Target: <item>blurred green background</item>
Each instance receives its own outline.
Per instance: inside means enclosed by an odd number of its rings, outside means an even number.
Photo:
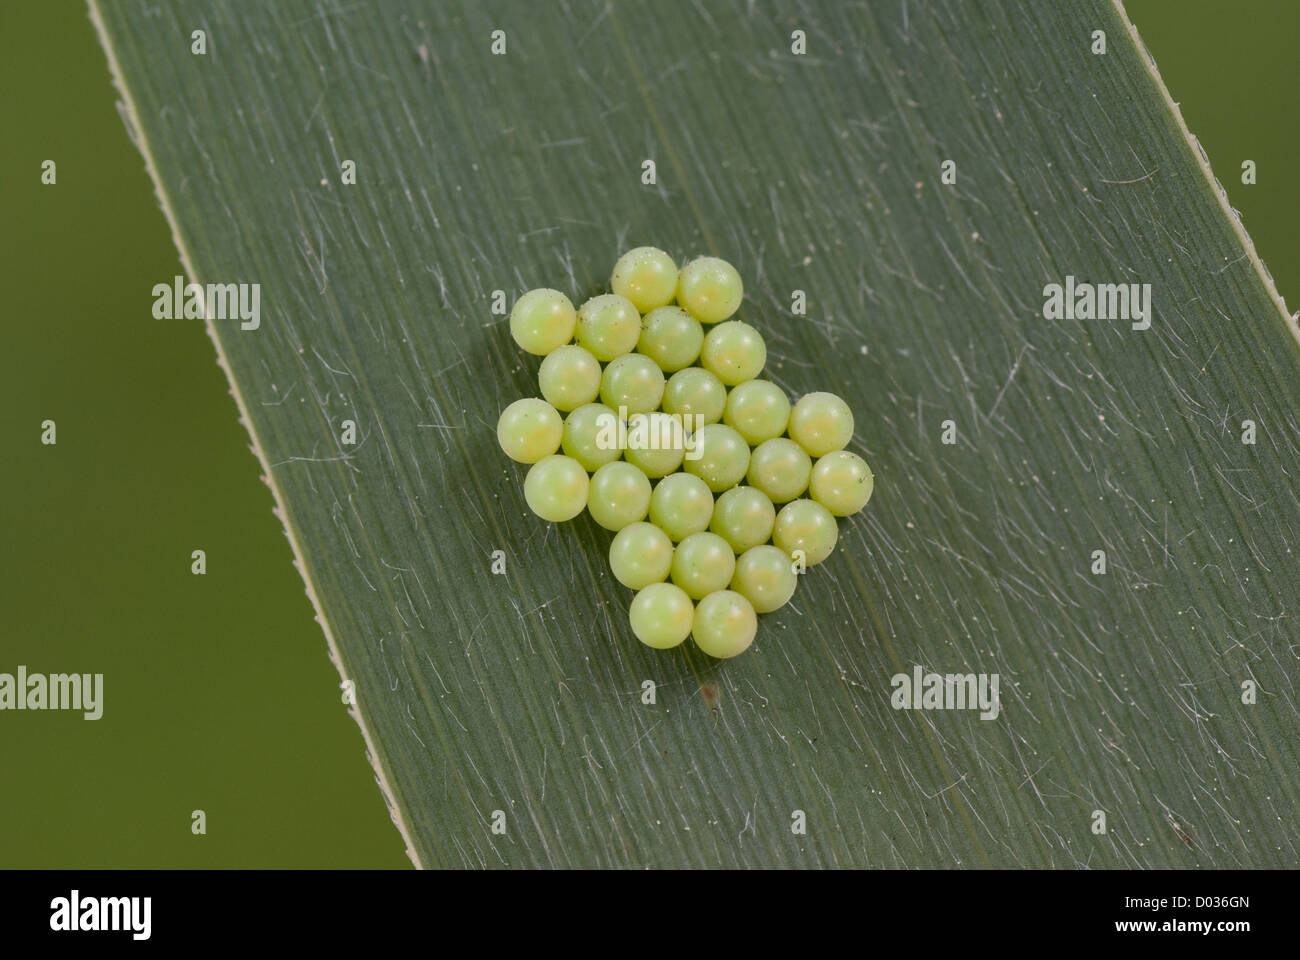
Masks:
[[[142,162],[119,120],[105,61],[82,4],[73,0],[0,4],[0,89],[4,89],[0,186],[6,343],[0,392],[5,461],[0,488],[7,523],[0,546],[0,671],[104,673],[105,715],[94,723],[65,712],[0,713],[0,867],[410,867],[370,771],[360,733],[341,702],[337,677],[235,408],[200,322],[153,320],[151,288],[181,269]],[[1284,296],[1300,306],[1300,235],[1290,223],[1300,195],[1294,168],[1300,137],[1287,121],[1300,105],[1293,51],[1300,40],[1300,2],[1266,0],[1230,5],[1203,0],[1129,0],[1127,7]],[[56,420],[58,445],[40,444],[40,423]],[[207,551],[207,575],[189,572],[194,549]],[[1241,162],[1256,161],[1258,184],[1240,183]],[[207,835],[192,835],[190,813],[206,811]],[[57,184],[40,184],[44,160],[57,162]]]

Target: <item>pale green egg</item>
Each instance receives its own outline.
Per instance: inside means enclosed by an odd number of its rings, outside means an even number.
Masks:
[[[655,649],[670,649],[682,643],[691,632],[693,625],[694,604],[684,591],[672,584],[664,583],[653,583],[642,589],[633,600],[629,612],[629,621],[634,634],[641,642]]]
[[[838,529],[835,518],[826,508],[812,500],[802,499],[793,501],[782,508],[776,518],[773,533],[773,543],[792,558],[797,550],[802,552],[805,563],[810,566],[823,562],[831,553],[837,543]]]
[[[685,473],[673,473],[660,480],[653,490],[649,511],[650,521],[662,529],[674,542],[682,540],[691,535],[708,529],[714,508],[714,498],[706,483],[698,477]]]
[[[779,548],[769,545],[759,545],[751,548],[738,557],[730,588],[748,599],[758,614],[769,613],[778,609],[790,600],[796,590],[798,575],[794,571],[791,558]]]
[[[543,397],[559,411],[569,412],[584,404],[593,402],[598,396],[601,385],[602,372],[600,364],[590,352],[579,346],[570,344],[562,346],[548,354],[542,362],[539,371],[539,386]]]
[[[667,476],[677,470],[683,462],[686,446],[686,439],[680,418],[660,412],[633,414],[628,420],[627,441],[624,453],[624,459],[640,468],[649,477],[653,479]]]
[[[611,275],[610,286],[613,293],[624,297],[634,304],[640,312],[646,313],[671,303],[676,293],[678,278],[677,264],[666,252],[654,247],[645,246],[635,248],[622,255],[616,263]]]
[[[685,265],[679,273],[676,294],[677,302],[703,323],[715,323],[726,320],[736,312],[743,300],[743,282],[736,268],[724,260],[714,257],[702,257]]]
[[[590,478],[587,506],[592,518],[601,526],[608,530],[618,531],[630,524],[644,519],[648,510],[652,492],[649,480],[641,470],[631,464],[621,461],[614,461],[601,466]]]
[[[713,592],[727,588],[734,574],[736,558],[730,546],[718,535],[705,531],[692,534],[681,541],[674,552],[670,571],[671,581],[681,588],[693,599],[698,600]]]
[[[873,492],[874,480],[871,470],[863,459],[850,451],[838,450],[822,456],[812,470],[810,482],[810,494],[813,500],[821,504],[837,517],[846,517],[856,513],[865,507]]]
[[[497,426],[497,435],[500,446],[509,457],[518,462],[532,464],[556,452],[560,445],[562,434],[562,422],[559,414],[552,405],[543,400],[535,398],[524,398],[511,403],[501,414]]]
[[[797,401],[790,414],[788,429],[790,437],[798,443],[813,457],[821,457],[833,451],[843,449],[852,438],[854,423],[852,412],[844,400],[834,394],[826,392],[816,392],[804,396]]]
[[[747,482],[767,495],[774,504],[785,503],[798,497],[807,489],[812,465],[809,456],[798,444],[786,438],[775,438],[763,442],[753,450],[747,470]]]
[[[743,321],[731,320],[717,325],[706,335],[702,348],[700,362],[703,367],[713,373],[727,386],[736,386],[754,378],[762,371],[766,361],[766,349],[764,340],[758,330]]]
[[[722,493],[716,500],[709,529],[723,538],[738,555],[769,540],[772,534],[776,513],[773,503],[767,495],[752,486],[739,486]]]
[[[673,374],[666,384],[662,402],[664,412],[691,418],[684,423],[689,433],[699,425],[715,424],[722,418],[727,398],[727,388],[715,375],[699,367],[688,367]]]
[[[785,432],[791,409],[790,403],[783,390],[771,381],[754,379],[744,382],[732,388],[729,392],[723,416],[723,422],[737,430],[750,445],[757,445],[766,440],[778,437]]]
[[[641,317],[635,306],[625,298],[612,293],[594,297],[584,302],[577,312],[576,331],[577,342],[602,362],[607,362],[634,350],[641,333]]]
[[[601,380],[600,391],[601,402],[613,409],[633,413],[645,413],[655,410],[660,404],[665,388],[664,376],[657,364],[648,357],[637,353],[629,353],[616,358],[605,367]]]
[[[673,373],[689,366],[699,357],[704,338],[704,333],[701,323],[680,307],[666,306],[651,311],[642,319],[642,330],[637,346],[638,352],[651,358],[665,373]]]
[[[552,522],[561,522],[570,520],[577,516],[587,504],[589,481],[587,473],[577,461],[567,456],[553,455],[544,458],[532,466],[525,477],[524,492],[526,501],[531,510],[542,519]]]
[[[540,288],[529,291],[519,298],[512,309],[509,322],[512,336],[520,347],[531,354],[544,356],[570,341],[574,335],[577,318],[572,302],[562,292],[547,288]]]
[[[696,448],[684,460],[683,468],[686,472],[702,478],[714,493],[719,493],[737,485],[746,475],[750,459],[750,448],[741,435],[731,427],[715,423],[703,427],[691,437]]]
[[[653,583],[664,581],[669,574],[674,547],[667,534],[657,526],[641,521],[626,525],[614,535],[609,552],[609,560],[612,573],[619,582],[630,589],[639,590]]]
[[[736,591],[722,590],[708,595],[696,605],[692,634],[699,649],[710,656],[721,659],[737,656],[751,646],[757,631],[757,614],[750,601]]]
[[[619,459],[623,451],[621,422],[614,411],[600,403],[589,403],[575,409],[565,418],[562,433],[562,446],[564,454],[575,459],[588,471],[594,471],[606,464]]]

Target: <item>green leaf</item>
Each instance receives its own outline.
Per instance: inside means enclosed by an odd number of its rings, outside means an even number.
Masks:
[[[1259,867],[1297,865],[1297,643],[1292,618],[1300,546],[1298,332],[1121,9],[1112,3],[666,4],[242,4],[93,4],[133,136],[145,155],[190,280],[261,284],[261,328],[208,323],[340,671],[357,686],[357,719],[413,859],[423,866]],[[492,431],[500,409],[535,390],[536,360],[517,351],[491,297],[552,285],[579,299],[603,290],[617,254],[640,243],[730,258],[746,278],[744,316],[768,337],[769,375],[794,395],[822,388],[846,396],[858,417],[854,448],[875,468],[877,490],[865,514],[842,522],[838,551],[803,579],[791,607],[763,618],[755,647],[732,662],[641,648],[625,624],[630,595],[607,573],[608,536],[586,518],[553,528],[526,511],[521,468],[502,457]],[[1001,715],[891,708],[892,676],[924,671],[999,675]],[[1044,319],[1045,285],[1078,282],[1151,284],[1154,317],[1145,331],[1121,319]],[[793,290],[807,292],[808,316],[791,316]],[[345,419],[357,422],[356,446],[339,443]],[[494,550],[505,551],[507,575],[490,573]],[[657,184],[641,184],[645,159],[656,161]],[[805,31],[807,54],[792,54],[792,31]],[[343,161],[356,162],[356,185],[340,182]]]

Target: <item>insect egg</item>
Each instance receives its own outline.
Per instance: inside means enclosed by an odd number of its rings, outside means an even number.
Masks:
[[[807,489],[812,464],[808,455],[799,445],[788,439],[779,437],[765,441],[753,450],[748,466],[747,479],[749,484],[763,492],[776,504],[787,502],[796,498]]]
[[[737,559],[731,588],[749,600],[757,613],[771,613],[787,603],[795,591],[798,576],[794,571],[790,557],[778,548],[770,545],[760,545],[751,548]]]
[[[546,355],[572,339],[577,319],[572,302],[562,292],[548,288],[539,288],[527,292],[517,300],[510,314],[510,331],[517,344],[528,353],[536,355]]]
[[[599,361],[607,362],[634,350],[641,333],[641,317],[635,306],[626,298],[613,294],[606,294],[589,299],[577,310],[576,335],[578,344],[590,351]]]
[[[834,516],[822,505],[807,499],[799,499],[786,504],[777,515],[773,532],[773,543],[791,557],[796,550],[802,551],[807,565],[812,566],[825,560],[832,552],[837,542],[838,530]]]
[[[674,260],[666,253],[658,248],[645,246],[633,249],[622,255],[614,266],[610,281],[610,287],[613,293],[624,297],[634,304],[639,311],[646,313],[671,303],[675,295],[678,282],[678,269]]]
[[[674,553],[670,573],[672,582],[683,589],[692,598],[698,600],[715,591],[725,589],[731,581],[735,567],[735,556],[729,545],[718,535],[708,532],[699,532],[690,535],[679,543]]]
[[[558,413],[550,403],[536,398],[525,398],[513,402],[501,413],[497,427],[498,441],[504,452],[512,459],[518,462],[532,464],[556,452],[560,445],[562,430],[562,423]]]
[[[723,414],[727,397],[726,387],[715,375],[699,367],[688,367],[673,374],[666,384],[662,402],[664,411],[670,414],[689,417],[688,429],[695,423],[706,425],[718,422]]]
[[[677,302],[694,316],[704,323],[715,323],[726,320],[734,314],[739,307],[743,298],[743,282],[735,267],[724,260],[714,257],[701,257],[684,266],[679,273],[676,295]]]
[[[532,511],[543,519],[552,522],[564,522],[577,516],[587,504],[589,481],[587,473],[577,461],[565,456],[553,455],[544,458],[532,466],[527,473],[524,486],[525,500]]]
[[[714,506],[713,496],[704,480],[691,474],[678,472],[665,477],[655,486],[650,502],[649,515],[651,522],[659,527],[674,541],[680,541],[693,534],[708,529]]]
[[[610,546],[609,559],[612,573],[622,585],[638,591],[652,583],[664,581],[669,573],[674,547],[667,534],[657,526],[639,520],[624,527],[616,533]]]
[[[739,486],[726,491],[717,498],[709,528],[713,532],[723,537],[738,556],[753,547],[766,543],[772,534],[776,513],[774,505],[767,495],[752,486]]]
[[[600,396],[603,403],[614,409],[625,408],[628,413],[647,413],[659,407],[665,388],[664,376],[657,364],[649,358],[638,353],[629,353],[618,357],[606,365],[601,379]]]
[[[821,457],[812,469],[810,483],[810,494],[813,499],[824,506],[835,516],[844,517],[857,513],[866,505],[873,491],[874,481],[873,474],[864,460],[850,451],[838,450]]]
[[[762,371],[766,361],[766,347],[761,334],[752,326],[741,321],[733,320],[718,324],[706,335],[702,348],[700,362],[703,367],[713,373],[727,386],[736,386],[754,378]]]
[[[815,392],[802,397],[794,406],[789,419],[789,435],[813,457],[821,457],[833,451],[843,449],[852,438],[854,423],[852,412],[846,403],[834,394],[826,392]]]
[[[714,493],[719,493],[737,485],[745,476],[750,460],[750,448],[740,434],[730,427],[715,423],[703,427],[692,437],[699,457],[685,459],[684,470],[703,479]]]
[[[701,652],[715,658],[731,658],[751,647],[759,618],[788,604],[806,567],[825,561],[838,543],[837,519],[860,511],[872,495],[874,480],[866,461],[848,449],[855,423],[846,401],[829,392],[808,393],[792,405],[783,388],[761,376],[768,357],[764,338],[757,328],[734,317],[744,300],[744,282],[735,267],[718,257],[701,257],[680,268],[666,251],[642,245],[620,255],[610,276],[610,293],[593,296],[576,309],[564,292],[544,287],[519,296],[509,316],[510,333],[521,349],[542,357],[536,378],[542,399],[524,398],[507,406],[497,421],[498,443],[510,458],[529,465],[522,492],[529,508],[546,522],[569,521],[586,509],[596,524],[614,533],[608,548],[609,569],[619,583],[635,592],[627,616],[637,640],[655,649],[670,649],[692,635]]]
[[[542,362],[539,371],[539,386],[543,397],[558,410],[567,412],[596,399],[600,390],[602,372],[600,364],[590,352],[579,346],[570,344],[562,346],[548,354]]]
[[[699,356],[705,334],[700,322],[680,307],[666,306],[649,312],[643,319],[641,333],[637,346],[638,351],[654,360],[667,374],[689,367]]]
[[[723,590],[709,594],[696,605],[692,634],[696,644],[704,653],[719,659],[734,657],[745,651],[752,643],[757,631],[757,619],[754,607],[743,595],[731,590]]]
[[[653,583],[642,589],[633,600],[629,612],[629,620],[634,634],[643,644],[658,649],[669,649],[682,643],[691,632],[694,618],[694,605],[684,591],[672,584],[664,583]]]
[[[590,403],[579,407],[569,413],[564,422],[562,432],[562,447],[565,454],[575,459],[588,471],[594,471],[602,466],[619,458],[622,453],[620,422],[616,412],[600,403]]]
[[[756,379],[744,382],[732,388],[728,395],[723,417],[723,422],[737,430],[750,445],[757,445],[766,440],[778,437],[785,432],[791,409],[789,401],[783,390],[769,381]]]
[[[628,418],[627,443],[623,458],[638,467],[651,479],[664,477],[679,469],[684,459],[686,439],[680,418],[660,412],[634,414]]]
[[[607,530],[618,531],[630,524],[641,520],[646,516],[651,498],[651,485],[644,473],[631,464],[620,461],[614,461],[601,466],[591,477],[587,507],[594,520]]]

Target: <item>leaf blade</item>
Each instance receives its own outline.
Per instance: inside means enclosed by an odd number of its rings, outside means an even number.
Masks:
[[[610,8],[515,9],[497,25],[476,5],[370,16],[335,6],[306,21],[217,3],[181,5],[148,19],[129,6],[98,8],[107,47],[116,55],[192,278],[264,282],[265,331],[210,328],[264,462],[338,665],[358,683],[362,729],[417,862],[427,865],[1255,866],[1294,863],[1295,847],[1275,825],[1296,812],[1294,680],[1281,627],[1249,628],[1283,592],[1297,505],[1284,477],[1295,442],[1294,331],[1113,7],[1099,3],[1064,12],[1001,5],[909,4],[896,11],[681,10],[680,19]],[[597,291],[620,248],[638,242],[731,257],[747,277],[747,312],[769,337],[771,376],[792,392],[829,388],[849,397],[879,486],[865,518],[843,524],[840,552],[802,583],[792,611],[765,618],[755,651],[722,666],[689,651],[667,657],[638,649],[621,625],[628,597],[603,568],[606,537],[585,520],[549,531],[522,507],[519,471],[502,463],[490,432],[496,409],[533,390],[534,370],[485,311],[491,290],[554,284],[579,297]],[[1043,283],[1090,272],[1115,283],[1136,276],[1160,289],[1159,327],[1047,324],[1039,315]],[[890,710],[889,678],[919,662],[942,671],[1000,671],[1009,712],[995,722]],[[1235,450],[1219,410],[1274,410],[1266,450]],[[1248,671],[1281,695],[1216,725]],[[1105,587],[1090,582],[1086,559],[1097,544],[1117,558]],[[788,290],[805,285],[815,308],[807,324],[788,321]],[[211,60],[193,57],[182,39],[196,23],[210,31]],[[501,586],[487,572],[491,549],[507,549],[514,574]],[[354,452],[332,440],[349,411],[365,437]],[[1224,645],[1168,632],[1190,614]],[[782,55],[790,29],[809,34],[809,58]],[[641,156],[659,158],[660,187],[639,186]],[[500,25],[513,38],[507,57],[491,57],[487,37]],[[1107,59],[1086,52],[1095,23],[1112,39]],[[341,159],[358,159],[358,188],[337,185]],[[639,704],[640,680],[661,680],[657,709]],[[940,418],[960,422],[958,447],[937,443]],[[955,190],[934,175],[949,155],[959,160]],[[1250,519],[1268,502],[1280,505],[1275,530]],[[1107,809],[1113,832],[1092,836],[1091,810]],[[1261,318],[1254,327],[1219,329],[1219,316]],[[808,814],[809,835],[790,834],[793,810]],[[494,809],[507,813],[504,837],[487,830]]]

